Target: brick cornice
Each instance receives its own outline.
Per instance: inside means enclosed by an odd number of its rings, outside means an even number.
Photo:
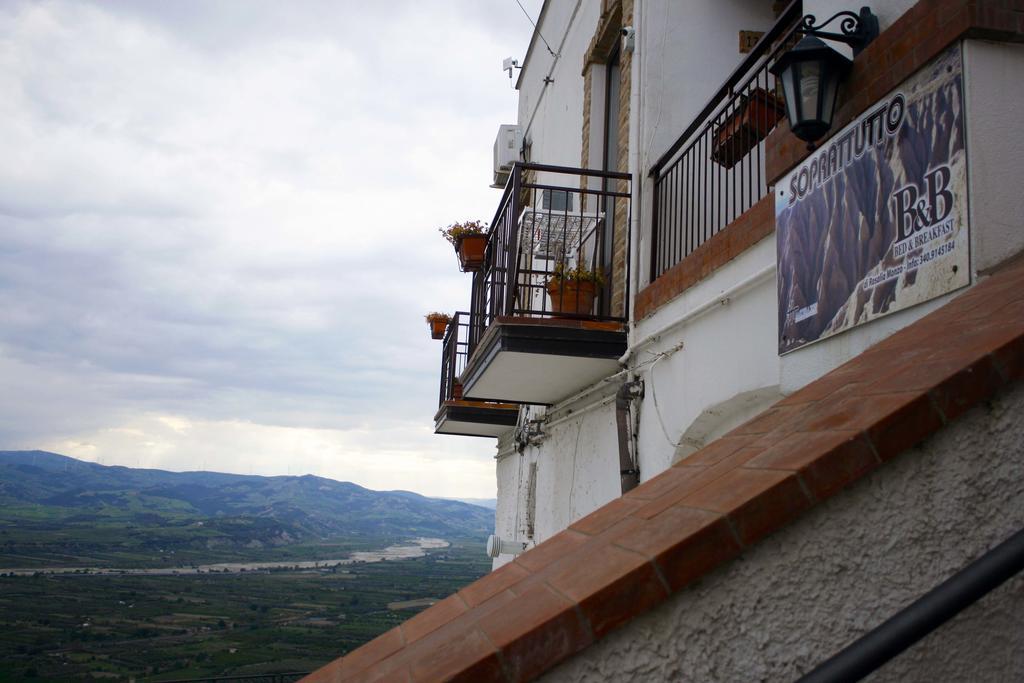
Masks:
[[[941,308],[896,333],[671,468],[601,508],[492,573],[304,679],[310,683],[349,681],[524,681],[537,676],[680,591],[751,546],[934,433],[964,413],[1024,379],[1024,260],[1018,258]]]
[[[843,85],[832,131],[839,130],[953,43],[966,38],[974,38],[1008,42],[1024,42],[1024,2],[1020,0],[920,0],[874,40],[855,60],[851,73]],[[769,134],[766,143],[766,172],[768,185],[772,185],[809,155],[806,144],[791,134],[788,122],[784,121]]]
[[[584,56],[581,73],[586,74],[591,64],[607,62],[614,48],[619,37],[622,25],[623,9],[621,0],[615,0],[614,2],[610,2],[600,18],[597,29]]]

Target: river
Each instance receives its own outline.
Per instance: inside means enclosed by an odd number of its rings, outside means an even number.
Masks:
[[[427,550],[449,547],[450,542],[437,538],[421,538],[413,539],[410,545],[392,545],[380,550],[352,552],[347,558],[301,561],[296,560],[219,563],[182,567],[136,568],[79,567],[0,568],[0,574],[14,575],[53,574],[72,574],[76,573],[130,575],[183,575],[207,573],[239,573],[245,571],[253,571],[277,569],[305,569],[328,568],[333,566],[417,558],[425,555]]]

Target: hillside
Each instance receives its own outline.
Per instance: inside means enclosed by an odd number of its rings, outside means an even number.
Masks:
[[[19,558],[56,560],[58,555],[102,561],[104,554],[121,550],[166,553],[188,551],[190,556],[215,550],[240,552],[313,543],[327,539],[345,539],[353,549],[387,540],[429,536],[448,538],[484,538],[494,527],[493,511],[457,501],[434,499],[403,491],[373,491],[354,484],[309,475],[268,477],[207,472],[175,472],[101,465],[43,451],[0,451],[0,566],[25,565]]]

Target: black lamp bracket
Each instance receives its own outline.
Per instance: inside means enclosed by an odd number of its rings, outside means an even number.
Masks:
[[[801,18],[795,32],[824,39],[842,42],[852,47],[854,55],[859,54],[879,33],[878,19],[867,6],[861,8],[859,13],[848,11],[841,11],[821,23],[816,23],[816,16],[808,14]],[[839,33],[820,30],[838,19],[839,19]]]

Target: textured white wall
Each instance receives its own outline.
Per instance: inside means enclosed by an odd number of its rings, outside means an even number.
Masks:
[[[1024,104],[1024,91],[1021,87],[1021,75],[1024,71],[1024,46],[971,40],[964,43],[967,135],[972,241],[972,269],[982,272],[1002,262],[1010,255],[1024,249],[1024,199],[1020,179],[1024,169],[1024,135],[1022,131]]]
[[[543,436],[518,452],[510,447],[501,451],[497,461],[498,499],[496,533],[503,538],[527,540],[524,534],[529,505],[527,493],[530,462],[537,464],[533,543],[540,543],[621,494],[620,488],[615,411],[613,400],[617,384],[609,383],[593,396],[547,410],[531,408],[530,417],[551,415],[551,426],[542,426]],[[511,560],[512,556],[501,556],[492,564],[495,569]]]
[[[554,50],[561,55],[556,60],[539,39],[524,67],[519,81],[518,122],[531,146],[531,160],[540,163],[578,167],[581,157],[583,110],[583,79],[581,72],[584,54],[596,29],[600,13],[600,3],[583,0],[550,0],[538,29]],[[561,461],[560,440],[555,436],[554,445],[544,448],[528,447],[520,453],[514,449],[510,434],[499,445],[496,466],[498,501],[496,517],[496,534],[501,538],[526,540],[523,533],[527,511],[526,491],[529,463],[538,462],[538,486],[546,486],[545,495],[552,495]],[[558,500],[543,501],[538,487],[536,519],[537,528],[553,529],[555,520],[570,518]],[[564,185],[578,181],[575,177],[541,173],[538,181]],[[494,569],[512,560],[512,556],[504,555],[493,561]],[[547,537],[535,534],[537,542]],[[549,74],[552,82],[544,83]],[[586,508],[587,500],[579,502]]]
[[[777,353],[776,315],[777,299],[774,275],[769,272],[754,288],[730,295],[728,303],[662,335],[653,343],[637,350],[636,357],[640,375],[645,383],[645,394],[641,407],[638,443],[642,481],[650,479],[672,464],[682,437],[705,411],[714,406],[720,407],[715,415],[704,415],[703,422],[714,421],[735,426],[738,416],[753,417],[745,403],[729,403],[734,396],[779,385],[779,359]],[[637,324],[636,339],[641,340],[706,304],[720,299],[736,285],[773,267],[775,260],[775,239],[771,237],[762,241]],[[709,434],[721,432],[713,423],[704,427]],[[656,354],[677,350],[659,361]]]
[[[496,460],[497,500],[495,518],[495,534],[503,539],[514,540],[519,537],[517,520],[522,508],[520,483],[525,465],[522,456],[515,450],[511,430],[498,440]],[[513,558],[505,555],[497,558],[492,562],[492,569],[496,569]]]
[[[620,487],[614,403],[594,409],[547,430],[546,440],[538,449],[537,523],[536,538],[538,543],[561,531],[573,522],[621,495]]]
[[[1024,386],[1018,385],[1013,391],[970,412],[943,431],[810,512],[794,524],[773,535],[649,613],[602,640],[546,675],[544,681],[789,681],[809,670],[1024,526]],[[879,671],[872,681],[1024,681],[1024,577],[1018,576]]]
[[[553,50],[560,53],[557,62],[539,40],[524,67],[520,82],[518,123],[522,127],[526,139],[532,143],[532,162],[578,167],[581,159],[583,108],[583,78],[581,74],[584,54],[596,29],[600,13],[600,3],[584,0],[578,4],[573,0],[552,0],[547,3],[547,9],[539,29]],[[553,82],[545,84],[544,80],[550,72]],[[555,176],[547,180],[564,181],[564,177]]]
[[[767,30],[775,22],[770,3],[757,0],[639,0],[642,4],[641,25],[637,27],[637,41],[642,83],[640,129],[640,163],[643,173],[670,147],[745,56],[739,52],[739,30]]]

